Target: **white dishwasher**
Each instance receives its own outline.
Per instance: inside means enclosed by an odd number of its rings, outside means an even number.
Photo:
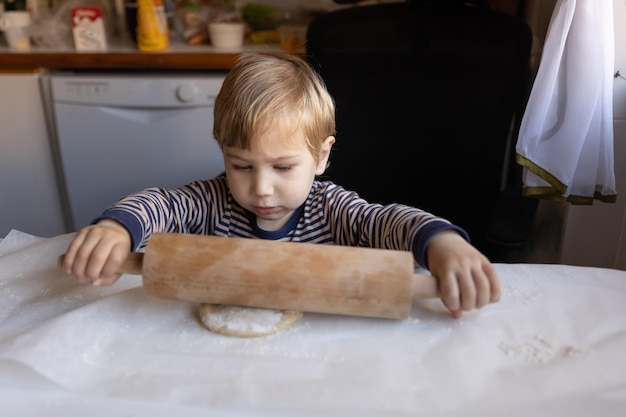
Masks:
[[[152,186],[168,188],[182,185],[195,180],[215,177],[224,171],[222,154],[213,137],[213,103],[226,74],[221,73],[182,73],[162,74],[51,72],[44,81],[44,89],[51,112],[50,117],[63,184],[66,209],[71,220],[70,232],[87,225],[105,209],[125,195]]]

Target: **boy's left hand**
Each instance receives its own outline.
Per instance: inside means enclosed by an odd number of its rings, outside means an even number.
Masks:
[[[457,233],[453,231],[447,231],[438,234],[431,239],[428,245],[427,253],[429,270],[434,277],[438,279],[442,301],[455,318],[460,318],[463,312],[481,308],[490,303],[499,301],[500,295],[500,286],[499,279],[496,269],[484,255]]]

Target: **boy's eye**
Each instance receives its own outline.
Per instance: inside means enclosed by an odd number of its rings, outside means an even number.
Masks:
[[[244,171],[249,171],[253,169],[254,168],[250,165],[242,164],[234,164],[232,165],[235,170]],[[293,169],[293,165],[278,165],[274,166],[274,170],[275,169],[282,172],[289,171]]]
[[[234,168],[237,170],[250,170],[251,168],[251,166],[249,165],[234,165]]]

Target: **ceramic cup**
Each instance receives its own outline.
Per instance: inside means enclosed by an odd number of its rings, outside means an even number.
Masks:
[[[0,14],[0,28],[4,33],[10,49],[15,50],[30,50],[30,38],[27,29],[31,22],[31,16],[29,11],[7,11]]]
[[[244,37],[244,23],[240,22],[210,22],[208,25],[208,29],[211,43],[214,48],[219,49],[227,49],[231,50],[236,49],[240,49],[243,47]]]

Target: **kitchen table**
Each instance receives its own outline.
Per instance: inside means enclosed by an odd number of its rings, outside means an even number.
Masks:
[[[57,268],[57,257],[65,251],[73,233],[42,239],[13,229],[0,243],[0,414],[4,416],[254,416],[464,416],[623,416],[626,409],[626,271],[561,265],[517,264],[495,264],[502,281],[502,300],[452,320],[438,299],[416,300],[408,320],[379,319],[306,313],[292,328],[260,339],[222,336],[205,330],[196,317],[197,303],[151,297],[142,292],[140,276],[125,275],[112,287],[83,286]]]

